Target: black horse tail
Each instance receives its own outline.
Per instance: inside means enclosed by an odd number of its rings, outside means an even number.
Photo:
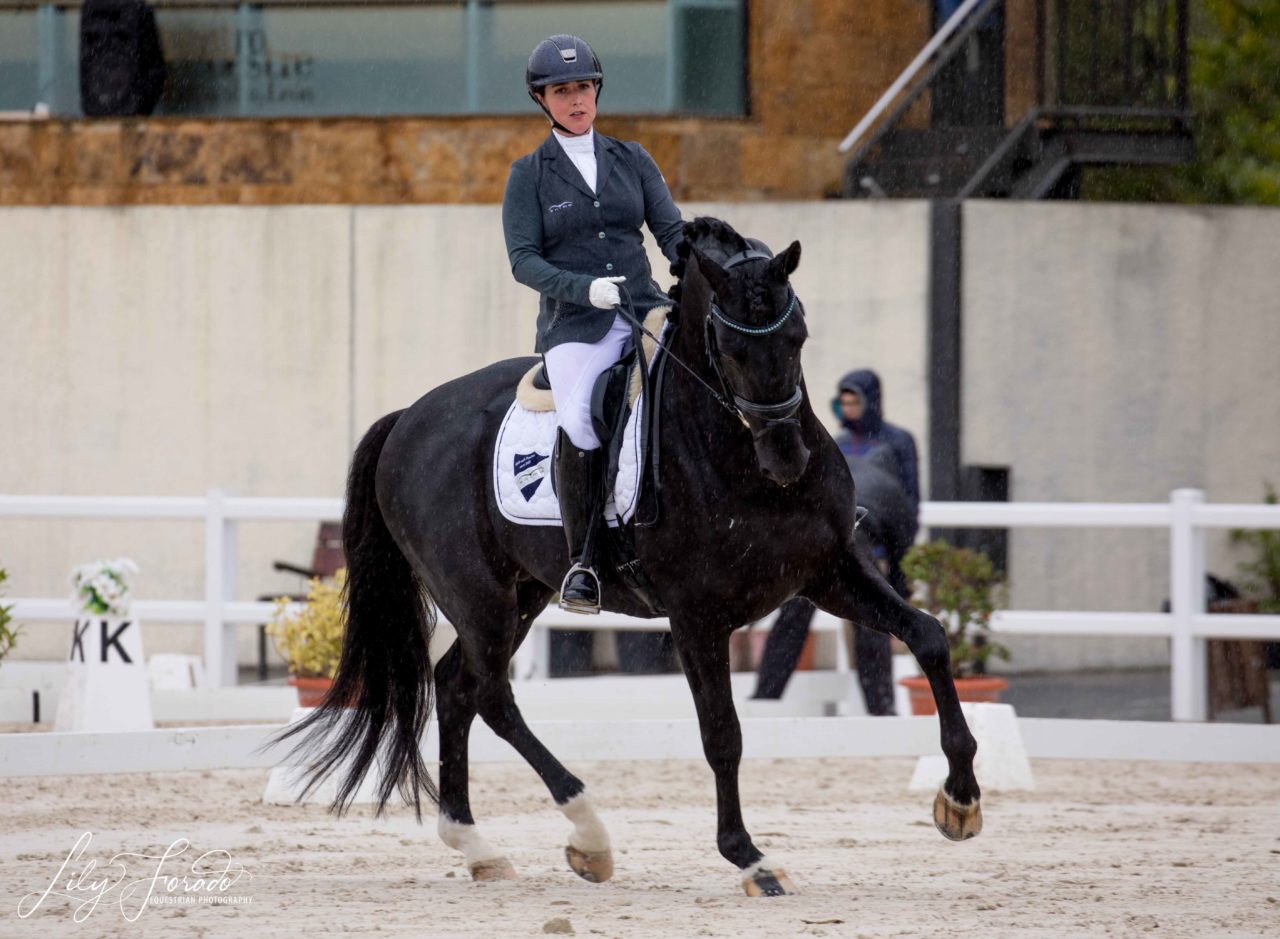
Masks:
[[[438,794],[420,752],[420,742],[433,709],[434,684],[427,648],[436,622],[434,606],[422,582],[393,539],[377,503],[375,489],[376,468],[385,443],[403,410],[374,422],[356,449],[348,477],[342,542],[347,565],[344,599],[346,626],[340,661],[332,687],[321,704],[305,720],[292,724],[269,742],[268,746],[302,735],[289,753],[289,762],[305,767],[305,781],[299,801],[344,763],[346,768],[331,808],[340,817],[350,806],[366,773],[377,760],[381,770],[375,814],[380,815],[396,789],[421,821],[421,794],[438,803]]]

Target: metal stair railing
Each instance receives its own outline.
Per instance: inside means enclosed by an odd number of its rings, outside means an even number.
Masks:
[[[839,152],[847,153],[854,147],[872,124],[887,110],[898,94],[912,82],[927,62],[950,40],[950,44],[934,62],[926,74],[915,81],[907,95],[895,108],[876,134],[854,154],[853,160],[866,152],[918,97],[924,89],[982,22],[987,14],[1005,0],[966,0],[928,42],[916,57],[882,95],[876,103],[842,141],[838,147]],[[966,22],[968,15],[979,8],[983,14]]]
[[[846,153],[853,151],[846,165],[856,167],[896,124],[990,14],[998,6],[1002,6],[1005,0],[966,0],[928,42],[921,51],[838,146],[839,152]],[[858,144],[868,129],[888,111],[887,116],[864,142]],[[859,181],[863,188],[878,189],[873,179]],[[905,89],[905,93],[890,110],[890,106]]]

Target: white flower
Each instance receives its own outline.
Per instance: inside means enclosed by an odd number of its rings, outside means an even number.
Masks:
[[[129,558],[120,557],[110,561],[91,562],[77,566],[72,572],[73,600],[83,607],[99,604],[107,607],[110,613],[121,616],[126,615],[132,600],[132,593],[129,582],[129,575],[138,573],[139,567]]]

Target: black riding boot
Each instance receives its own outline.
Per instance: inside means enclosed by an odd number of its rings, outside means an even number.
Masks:
[[[605,449],[583,450],[574,445],[562,428],[558,432],[556,448],[556,487],[572,565],[564,579],[561,589],[560,607],[566,611],[588,614],[600,613],[600,581],[594,567],[598,526],[603,516],[603,497],[605,458]]]

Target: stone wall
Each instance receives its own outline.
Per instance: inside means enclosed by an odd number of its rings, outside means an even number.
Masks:
[[[0,205],[485,203],[500,201],[510,161],[539,144],[547,125],[530,107],[530,113],[504,117],[449,118],[52,120],[0,122]],[[604,133],[642,141],[658,160],[677,200],[816,199],[838,191],[843,161],[835,146],[928,40],[930,2],[923,0],[762,0],[748,4],[750,116],[738,119],[609,115],[607,101],[598,126]]]

